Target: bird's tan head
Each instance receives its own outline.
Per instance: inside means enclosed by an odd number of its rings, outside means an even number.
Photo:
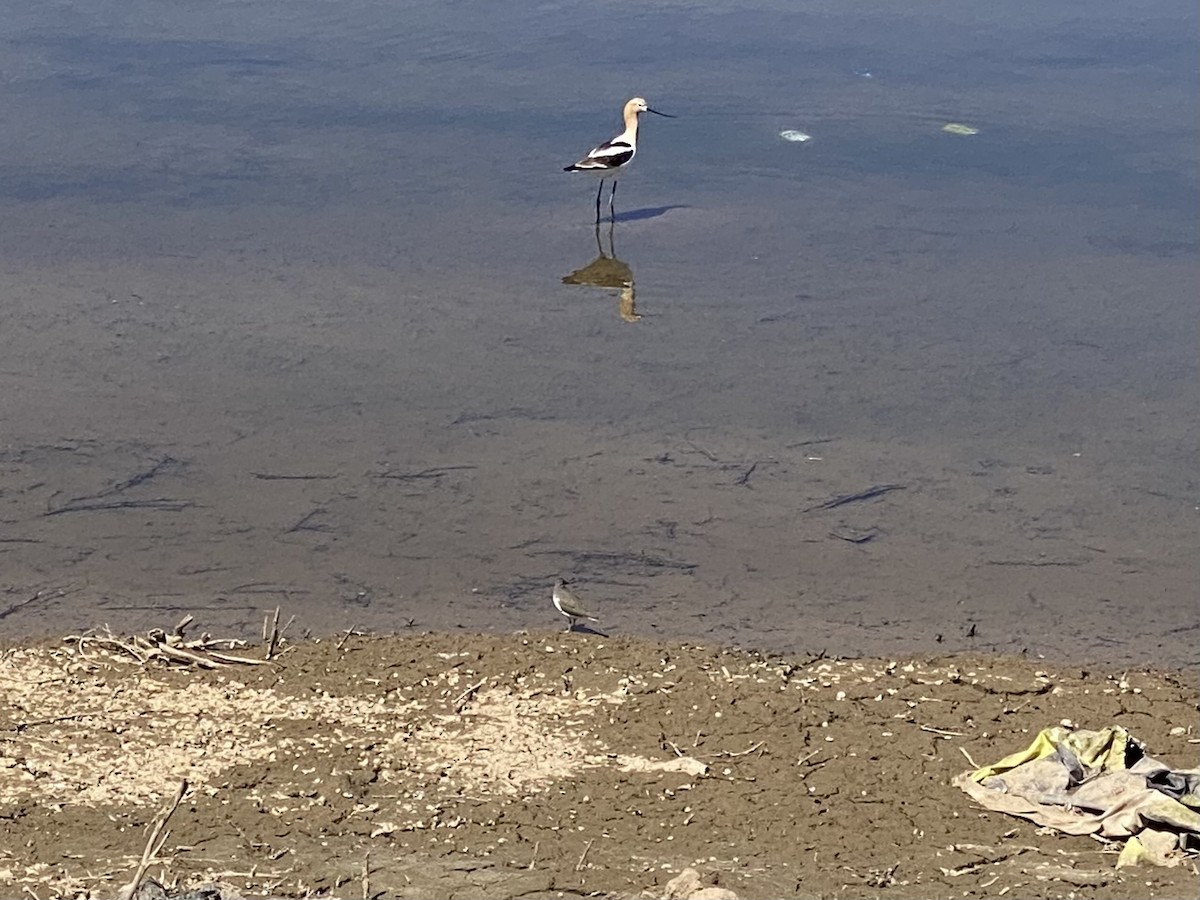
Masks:
[[[673,118],[674,116],[660,112],[650,107],[645,99],[640,97],[636,97],[629,100],[626,104],[624,110],[624,116],[627,120],[644,112],[649,112],[664,117]]]

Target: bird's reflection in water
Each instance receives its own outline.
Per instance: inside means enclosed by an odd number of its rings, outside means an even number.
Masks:
[[[606,227],[598,223],[594,231],[599,256],[587,265],[562,278],[563,284],[575,284],[617,289],[619,293],[618,313],[621,319],[627,322],[635,322],[641,319],[636,309],[633,275],[630,266],[616,257],[614,244],[615,222],[610,222]],[[607,232],[608,248],[606,253],[601,230]]]

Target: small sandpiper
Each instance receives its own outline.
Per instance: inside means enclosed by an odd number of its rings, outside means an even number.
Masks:
[[[554,607],[569,620],[567,631],[573,631],[579,619],[585,619],[595,622],[599,621],[598,617],[588,611],[576,595],[567,588],[564,580],[560,578],[555,581],[552,596]]]

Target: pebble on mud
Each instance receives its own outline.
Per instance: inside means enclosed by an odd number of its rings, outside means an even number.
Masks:
[[[663,893],[662,900],[739,900],[738,896],[734,891],[711,884],[705,885],[696,869],[689,867],[683,870],[680,874],[668,882]]]

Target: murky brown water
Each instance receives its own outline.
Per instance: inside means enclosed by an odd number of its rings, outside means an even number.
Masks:
[[[14,24],[3,64],[0,267],[0,637],[97,626],[144,630],[189,610],[213,630],[253,629],[277,603],[306,630],[553,626],[547,588],[558,572],[573,576],[613,630],[845,653],[974,647],[1195,665],[1197,548],[1196,186],[1194,9],[1167,2],[1133,22],[1119,12],[925,7],[896,20],[888,12],[654,7],[601,23],[587,7],[383,10],[367,4],[228,7],[200,14],[91,3],[74,12],[4,9]],[[637,170],[620,185],[616,228],[592,232],[593,185],[558,170],[614,127],[620,102],[637,92],[680,119],[646,122]],[[613,251],[630,273],[626,288],[562,282]],[[623,67],[615,84],[590,77],[600,63]],[[890,484],[898,488],[822,509],[836,499]],[[978,127],[972,138],[942,133],[946,121]],[[807,145],[779,140],[784,127],[814,134]]]

